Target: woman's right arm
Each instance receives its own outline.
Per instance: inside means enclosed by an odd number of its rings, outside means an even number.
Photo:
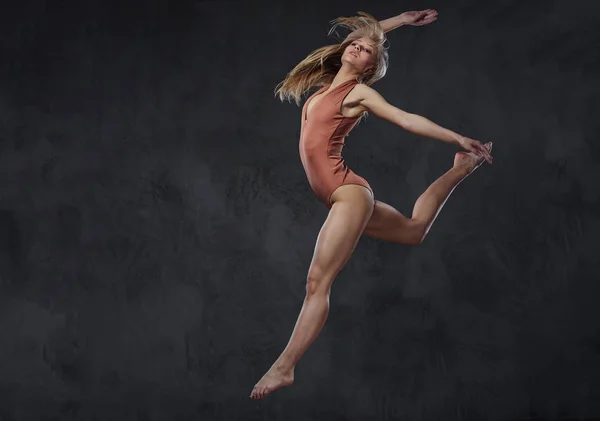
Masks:
[[[380,21],[378,22],[386,33],[403,25],[422,26],[434,22],[437,18],[438,12],[432,8],[420,11],[408,11],[396,16]]]
[[[420,11],[408,11],[398,15],[379,21],[378,21],[385,33],[386,33],[405,25],[418,26],[422,26],[433,22],[437,20],[438,12],[432,8]],[[355,33],[353,32],[347,36],[350,37]]]

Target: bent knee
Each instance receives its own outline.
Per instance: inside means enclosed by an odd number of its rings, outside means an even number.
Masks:
[[[415,222],[411,227],[409,231],[409,235],[407,236],[406,243],[409,245],[418,245],[422,244],[426,236],[427,236],[428,228],[426,224],[419,222]]]
[[[328,294],[331,288],[331,281],[334,277],[328,275],[323,271],[319,269],[315,268],[311,268],[308,273],[306,281],[306,292],[307,296],[311,296],[319,294]]]

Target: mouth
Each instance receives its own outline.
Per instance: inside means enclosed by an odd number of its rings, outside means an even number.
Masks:
[[[354,55],[353,56],[358,58],[358,55],[354,52],[353,51],[349,52],[350,55]]]

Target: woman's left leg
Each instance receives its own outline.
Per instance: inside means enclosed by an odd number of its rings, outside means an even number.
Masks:
[[[411,218],[407,217],[391,206],[380,201],[376,201],[373,212],[363,234],[376,239],[386,241],[412,245],[420,244],[424,239],[445,203],[458,184],[483,163],[484,159],[470,153],[461,152],[456,154],[453,167],[434,182],[416,201]],[[491,144],[489,143],[485,145],[491,152]]]

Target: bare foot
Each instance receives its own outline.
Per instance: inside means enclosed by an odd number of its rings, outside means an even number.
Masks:
[[[459,168],[465,171],[467,175],[471,173],[480,166],[481,166],[486,159],[482,156],[480,157],[473,153],[461,152],[455,153],[454,166],[455,168]],[[491,153],[492,147],[492,142],[489,142],[484,145]]]
[[[262,399],[268,394],[282,387],[292,385],[294,378],[294,368],[286,370],[273,365],[269,370],[254,387],[250,396],[251,399]]]

